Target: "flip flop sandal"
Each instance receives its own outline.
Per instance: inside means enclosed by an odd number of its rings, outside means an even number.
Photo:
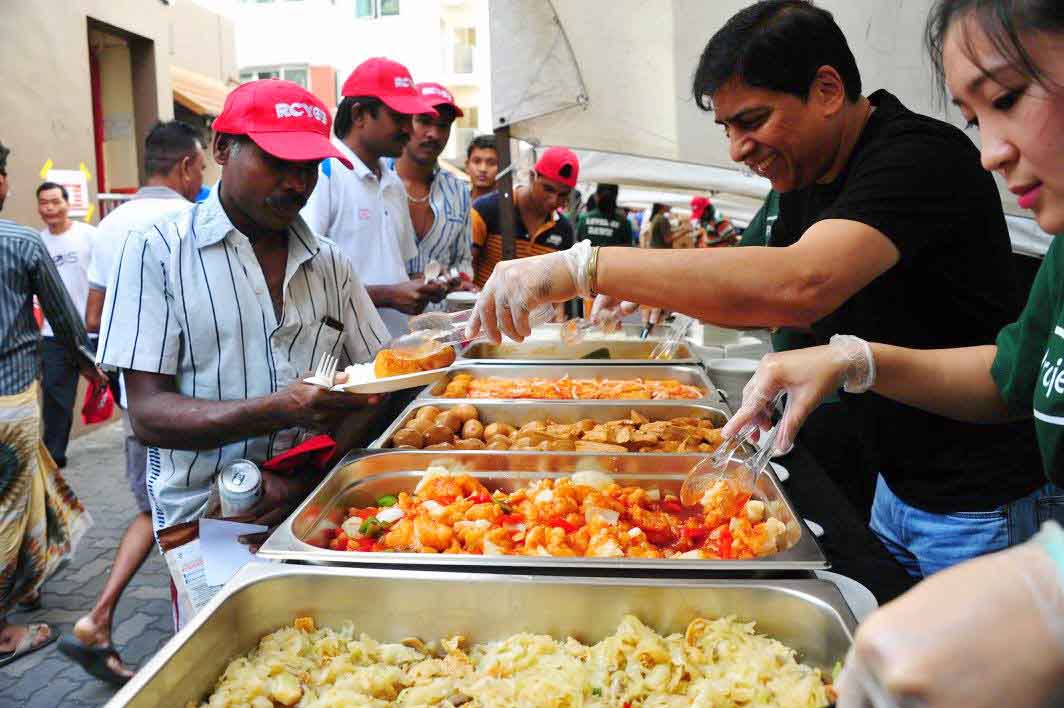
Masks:
[[[121,662],[120,658],[114,647],[87,646],[75,637],[64,636],[59,644],[59,651],[78,664],[88,673],[96,678],[117,686],[121,686],[128,682],[130,678],[116,672],[106,662],[113,657]]]
[[[28,631],[13,651],[3,654],[0,658],[0,667],[5,666],[22,657],[35,652],[48,646],[56,641],[59,637],[59,632],[45,623],[28,624]],[[49,638],[38,645],[34,646],[33,642],[40,633],[42,627],[47,627],[50,632]]]
[[[37,596],[33,600],[26,602],[18,602],[18,608],[21,611],[36,611],[42,609],[42,593],[38,592]]]

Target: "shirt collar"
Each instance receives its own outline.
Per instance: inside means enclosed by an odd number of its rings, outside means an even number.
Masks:
[[[142,187],[133,195],[132,199],[141,199],[145,198],[160,199],[185,199],[181,194],[168,187],[160,185],[152,185]]]
[[[220,193],[221,179],[211,190],[209,197],[203,202],[195,207],[193,218],[193,229],[196,248],[202,248],[218,243],[227,237],[231,232],[238,231],[229,218],[220,202]],[[300,216],[289,226],[289,267],[296,267],[317,254],[321,248],[319,239],[307,225]]]
[[[373,172],[349,146],[338,138],[333,138],[332,143],[352,162],[352,171],[361,181],[370,178],[377,180],[376,176]],[[401,185],[401,180],[395,172],[387,158],[378,158],[378,168],[381,174],[379,181],[382,188],[392,188],[397,184]]]

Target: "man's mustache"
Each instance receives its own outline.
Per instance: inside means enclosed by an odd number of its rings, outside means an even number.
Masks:
[[[303,208],[307,201],[307,197],[297,193],[292,193],[280,196],[270,196],[266,198],[266,203],[273,208],[286,211],[298,210]]]

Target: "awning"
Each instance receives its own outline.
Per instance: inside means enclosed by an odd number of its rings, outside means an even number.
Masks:
[[[198,115],[216,116],[221,113],[225,99],[231,89],[221,81],[171,64],[170,71],[172,92],[174,101],[178,104]]]

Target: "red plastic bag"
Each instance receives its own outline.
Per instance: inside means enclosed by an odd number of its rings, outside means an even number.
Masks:
[[[311,438],[299,445],[266,461],[262,465],[262,469],[273,472],[283,473],[296,471],[300,466],[309,465],[320,472],[331,457],[336,447],[336,443],[330,436],[322,434]]]
[[[83,424],[90,425],[104,422],[110,419],[114,410],[114,400],[108,384],[99,385],[94,382],[90,382],[81,412]]]

